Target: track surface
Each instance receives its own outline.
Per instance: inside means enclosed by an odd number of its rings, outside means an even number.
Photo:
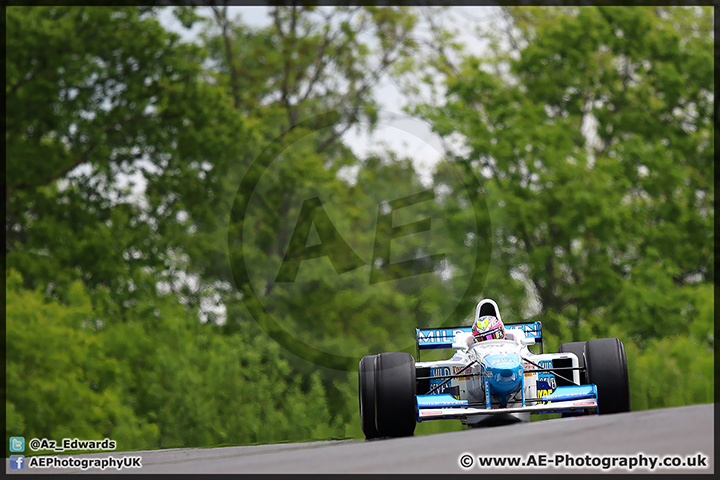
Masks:
[[[687,456],[702,454],[707,458],[707,468],[655,468],[655,473],[714,473],[714,404],[699,405],[612,415],[569,418],[396,439],[382,439],[371,441],[355,440],[197,449],[180,449],[128,452],[108,452],[72,456],[76,458],[142,456],[142,469],[121,469],[121,473],[453,473],[532,473],[536,474],[563,473],[629,473],[627,469],[619,468],[604,471],[601,467],[583,468],[554,467],[480,468],[477,464],[477,456],[519,455],[526,461],[528,454],[546,454],[548,458],[567,453],[575,455],[664,456],[668,455]],[[100,469],[48,469],[26,468],[22,471],[11,471],[6,459],[6,472],[10,474],[35,473],[101,473]],[[476,458],[471,468],[461,468],[459,460],[464,453]],[[629,472],[650,473],[648,468],[636,467]],[[117,473],[117,470],[107,469],[103,473]]]

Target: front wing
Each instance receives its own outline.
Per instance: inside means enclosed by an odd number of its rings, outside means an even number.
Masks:
[[[595,385],[583,385],[581,386],[573,386],[557,387],[553,393],[541,397],[542,404],[516,406],[501,408],[483,408],[469,405],[467,400],[457,400],[450,394],[430,395],[416,395],[418,409],[418,421],[449,418],[462,418],[470,415],[483,414],[538,413],[546,413],[565,412],[579,410],[584,410],[594,413],[598,413],[597,389]]]

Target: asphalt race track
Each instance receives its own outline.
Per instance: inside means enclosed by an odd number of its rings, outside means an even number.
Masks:
[[[78,458],[141,456],[142,468],[122,469],[119,473],[182,473],[189,474],[226,473],[412,473],[420,474],[446,473],[528,473],[532,474],[573,473],[595,474],[600,473],[714,473],[714,404],[699,405],[604,416],[589,416],[466,430],[458,432],[393,439],[380,439],[372,441],[354,440],[197,449],[180,449],[128,452],[106,452],[72,456]],[[674,456],[697,458],[698,453],[705,456],[707,467],[658,467],[654,470],[639,465],[631,469],[618,467],[604,470],[601,466],[575,467],[549,465],[517,467],[479,467],[478,456],[485,458],[516,455],[524,461],[530,461],[531,453],[538,464],[543,454],[554,462],[555,456],[572,455],[585,461],[585,454],[595,456],[588,461],[602,462],[603,455],[633,458]],[[118,473],[116,469],[101,470],[93,468],[84,471],[78,468],[26,468],[20,471],[11,470],[6,458],[6,472],[13,475],[27,473]],[[460,458],[469,453],[473,463],[468,469],[460,466]]]

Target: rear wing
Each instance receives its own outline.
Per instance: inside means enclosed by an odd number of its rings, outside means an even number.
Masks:
[[[433,349],[448,349],[452,348],[454,336],[458,333],[471,333],[471,327],[467,326],[460,326],[458,327],[438,328],[422,329],[416,328],[416,342],[418,362],[420,350]],[[510,324],[505,325],[505,329],[520,329],[525,333],[525,337],[535,339],[534,344],[540,344],[540,353],[542,353],[542,326],[540,321],[530,322],[532,323]]]

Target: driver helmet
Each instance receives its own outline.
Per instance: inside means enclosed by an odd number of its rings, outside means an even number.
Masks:
[[[497,317],[490,315],[482,316],[475,320],[472,327],[472,334],[476,342],[495,339],[505,339],[505,330],[502,321]]]

